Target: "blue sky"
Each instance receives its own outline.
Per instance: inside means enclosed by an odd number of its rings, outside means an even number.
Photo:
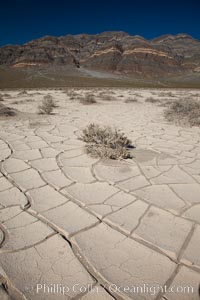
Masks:
[[[132,35],[141,35],[148,39],[164,34],[168,34],[187,33],[200,40],[200,0],[151,1],[135,0],[130,1],[126,0],[106,0],[96,1],[87,0],[83,1],[75,0],[66,1],[62,0],[52,1],[54,0],[16,1],[2,1],[0,9],[1,9],[0,24],[1,29],[0,40],[0,45],[11,44],[22,44],[30,40],[46,35],[60,36],[60,35],[84,33],[94,34],[106,31],[114,30],[125,31]]]

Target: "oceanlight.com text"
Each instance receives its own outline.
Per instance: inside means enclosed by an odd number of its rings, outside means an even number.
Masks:
[[[184,286],[178,285],[172,285],[169,287],[165,286],[145,284],[139,285],[129,285],[131,286],[111,284],[109,285],[105,285],[104,288],[111,293],[136,294],[148,294],[153,296],[159,293],[165,294],[166,293],[189,294],[194,294],[194,287],[189,285]],[[85,294],[86,293],[101,293],[101,290],[96,286],[90,285],[90,284],[85,286],[78,283],[71,286],[64,285],[60,284],[46,284],[37,284],[34,290],[36,290],[36,293],[53,294],[71,294],[75,293],[76,294],[81,293]]]

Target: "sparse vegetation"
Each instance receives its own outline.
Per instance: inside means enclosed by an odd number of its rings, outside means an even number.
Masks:
[[[55,102],[54,101],[52,96],[48,94],[49,95],[45,95],[43,98],[42,104],[38,106],[39,112],[39,114],[50,114],[54,111],[53,110],[56,106]]]
[[[0,104],[0,116],[15,116],[16,114],[16,113],[12,108],[8,107],[1,103]]]
[[[101,91],[98,96],[99,96],[100,100],[105,101],[112,101],[116,100],[115,96],[113,92],[114,91],[108,91],[110,92],[105,91]],[[122,95],[118,97],[124,96]]]
[[[135,93],[132,95],[138,97],[143,98],[143,96],[142,95],[138,93]]]
[[[28,94],[26,90],[24,90],[20,92],[19,91],[18,96],[20,96],[28,95]]]
[[[193,94],[194,93],[190,94],[192,97],[200,97],[200,94],[197,93]]]
[[[146,98],[145,102],[152,103],[159,103],[160,101],[161,100],[151,97],[147,98]]]
[[[79,93],[78,93],[73,90],[67,90],[66,92],[68,96],[70,99],[70,100],[74,100],[79,98],[80,97]]]
[[[176,95],[172,92],[168,92],[164,94],[166,95],[164,96],[169,97],[176,97]]]
[[[175,97],[175,94],[174,93],[170,91],[171,92],[162,92],[158,95],[161,97]]]
[[[180,100],[176,100],[171,103],[165,112],[165,117],[170,121],[175,122],[179,122],[177,123],[193,126],[200,126],[200,102],[197,100],[193,99],[187,100],[189,99],[184,99]]]
[[[125,134],[118,130],[107,127],[103,127],[97,124],[92,123],[87,127],[83,131],[81,139],[86,143],[86,148],[87,152],[93,157],[98,158],[96,157],[105,158],[116,159],[125,158],[123,159],[132,158],[129,149],[133,148],[132,143],[125,135]]]
[[[125,100],[125,103],[137,103],[138,101],[138,99],[136,98],[129,98]]]
[[[6,93],[5,93],[0,96],[6,97],[10,97],[10,94]]]
[[[4,100],[2,96],[0,94],[0,102],[3,102]]]
[[[53,97],[49,94],[48,94],[44,96],[43,99],[49,102],[50,105],[55,108],[57,106],[53,99]]]
[[[106,101],[115,101],[116,99],[114,96],[107,94],[103,96],[102,95],[101,100]]]
[[[168,99],[167,97],[166,99],[162,99],[160,102],[159,106],[166,107],[167,107],[173,103],[174,101],[174,99],[170,98]]]
[[[83,104],[88,105],[93,104],[98,102],[96,101],[95,98],[93,94],[86,94],[85,97],[81,98],[80,102]]]
[[[25,99],[23,100],[16,100],[11,103],[15,105],[20,104],[24,104],[34,102],[34,99]]]

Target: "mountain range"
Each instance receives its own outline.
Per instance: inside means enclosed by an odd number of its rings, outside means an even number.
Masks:
[[[94,35],[85,34],[69,35],[59,37],[47,36],[33,40],[22,45],[8,45],[0,47],[0,87],[42,86],[95,85],[134,85],[171,86],[200,87],[200,41],[187,34],[165,35],[149,40],[137,35],[132,36],[127,33],[119,31],[110,31]]]

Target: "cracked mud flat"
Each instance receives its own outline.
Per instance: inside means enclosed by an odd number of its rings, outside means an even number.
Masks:
[[[7,91],[9,95],[4,102],[22,112],[18,117],[0,118],[0,225],[0,300],[17,299],[39,300],[54,299],[110,300],[115,299],[197,300],[200,275],[200,128],[186,128],[167,123],[163,116],[164,107],[144,101],[148,97],[162,98],[159,90],[139,90],[117,89],[111,90],[116,100],[102,101],[98,94],[103,90],[94,88],[91,92],[97,95],[97,105],[81,105],[78,100],[70,100],[65,91],[59,90],[28,91],[28,95],[18,95],[19,91]],[[78,139],[83,128],[91,122],[108,125],[121,129],[133,142],[136,147],[132,152],[134,158],[123,161],[100,160],[89,157],[84,150],[84,143]],[[54,115],[42,116],[35,114],[43,96],[49,92],[58,104]],[[155,292],[134,293],[132,286],[167,286],[167,291],[156,288]],[[171,293],[168,289],[174,286],[193,286],[193,293]],[[190,90],[173,90],[173,97],[182,98],[187,92],[189,97],[200,92]],[[135,93],[139,94],[138,103],[125,103],[126,98],[134,97]],[[86,93],[86,90],[77,90],[80,95]],[[59,288],[66,287],[65,293]]]

